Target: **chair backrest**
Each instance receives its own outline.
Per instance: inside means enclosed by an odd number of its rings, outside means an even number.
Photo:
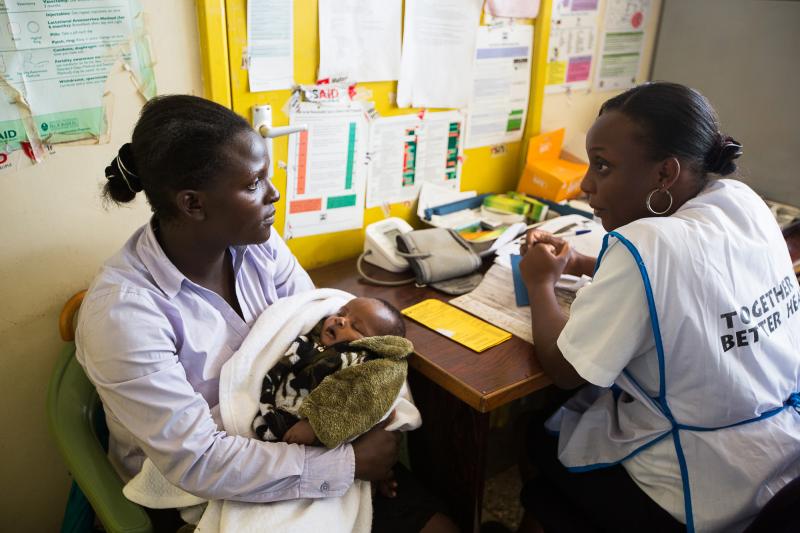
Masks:
[[[85,289],[75,294],[65,303],[59,316],[59,320],[58,324],[60,336],[65,342],[74,341],[75,317],[86,293]]]
[[[96,431],[100,421],[96,418],[103,416],[100,400],[94,387],[75,358],[75,343],[69,342],[64,347],[55,367],[48,386],[47,401],[47,413],[49,425],[59,451],[75,481],[86,496],[95,512],[107,531],[112,532],[143,533],[153,531],[149,515],[138,505],[126,499],[122,493],[123,484],[107,457]],[[73,302],[74,297],[68,303],[70,316],[68,320],[70,335],[74,315],[81,301]],[[60,330],[64,320],[59,319]]]

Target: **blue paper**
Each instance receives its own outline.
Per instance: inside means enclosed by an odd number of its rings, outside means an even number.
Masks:
[[[529,305],[529,301],[527,289],[522,278],[519,266],[522,256],[520,255],[510,255],[514,288],[516,301],[516,305],[520,307]]]

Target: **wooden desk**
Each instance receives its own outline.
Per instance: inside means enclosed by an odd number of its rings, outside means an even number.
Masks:
[[[544,388],[550,384],[534,356],[534,347],[516,337],[482,353],[476,353],[406,318],[407,336],[415,345],[415,353],[410,360],[409,382],[416,403],[422,414],[423,427],[409,434],[411,458],[415,474],[426,481],[449,504],[450,509],[462,531],[478,531],[480,522],[485,476],[489,426],[489,412],[513,400]],[[355,266],[355,260],[351,259],[309,271],[317,287],[335,287],[356,295],[382,298],[402,309],[429,297],[445,301],[452,297],[431,289],[416,287],[412,284],[396,287],[375,286],[360,281]],[[382,279],[402,279],[372,267],[367,274]]]
[[[409,380],[414,398],[423,416],[423,427],[409,435],[411,456],[415,474],[426,481],[450,506],[451,511],[462,531],[479,531],[485,476],[489,426],[489,412],[513,400],[542,389],[550,384],[534,356],[534,347],[516,337],[482,353],[478,354],[412,321],[407,319],[407,336],[415,345],[415,354],[410,360]],[[338,288],[357,295],[382,298],[402,309],[429,297],[445,301],[452,298],[429,288],[417,288],[412,284],[399,287],[385,287],[366,284],[360,281],[355,268],[355,260],[351,259],[316,269],[309,272],[317,286]],[[792,261],[800,260],[800,224],[785,233]],[[368,266],[368,275],[389,280],[402,278]]]

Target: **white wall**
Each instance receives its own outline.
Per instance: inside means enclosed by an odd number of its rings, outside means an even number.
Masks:
[[[0,531],[57,531],[60,525],[70,481],[46,425],[45,408],[46,389],[52,367],[62,345],[57,332],[57,319],[61,306],[70,295],[87,286],[100,264],[120,247],[133,230],[149,218],[149,210],[141,197],[131,207],[103,209],[100,197],[105,168],[121,144],[128,141],[143,100],[135,91],[126,73],[113,74],[107,86],[113,96],[110,131],[111,139],[109,144],[69,147],[56,145],[56,153],[41,164],[0,175],[0,353],[0,401],[4,436],[0,440]],[[195,3],[191,0],[144,0],[156,65],[155,70],[158,93],[202,94],[200,56]]]
[[[608,99],[620,93],[622,91],[596,91],[592,87],[588,90],[575,91],[570,94],[565,93],[545,95],[542,120],[542,131],[550,131],[564,126],[566,130],[564,149],[582,160],[586,160],[585,143],[585,135],[597,116],[601,104]],[[648,79],[662,0],[651,0],[649,17],[646,23],[646,41],[637,81],[642,82]],[[599,4],[600,22],[600,30],[597,37],[597,46],[592,76],[594,76],[599,63],[599,56],[603,18],[606,0],[600,0]]]
[[[743,156],[737,162],[740,170],[737,176],[767,198],[800,206],[800,190],[796,161],[800,148],[798,129],[800,122],[800,71],[796,67],[800,50],[800,3],[775,0],[666,0],[653,74],[656,79],[667,79],[692,86],[709,98],[719,115],[723,132],[732,136],[743,144]]]

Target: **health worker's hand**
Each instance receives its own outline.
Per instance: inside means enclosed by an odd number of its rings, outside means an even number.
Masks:
[[[392,468],[398,459],[401,436],[399,432],[386,431],[385,427],[391,422],[395,415],[394,411],[389,417],[361,436],[353,442],[353,449],[355,456],[355,478],[370,481],[379,481],[393,478]]]
[[[567,266],[572,252],[568,243],[563,242],[558,250],[553,244],[540,242],[526,248],[524,255],[520,263],[520,273],[526,285],[529,289],[538,283],[549,286],[554,286]]]
[[[527,251],[537,244],[544,244],[551,245],[554,249],[554,254],[559,255],[562,251],[562,247],[568,244],[566,240],[548,232],[532,229],[527,232],[525,241],[521,245],[520,255],[525,255]],[[570,252],[568,258],[567,263],[562,273],[575,275],[579,276],[583,274],[592,275],[595,259],[581,254],[570,248]]]
[[[528,249],[539,243],[548,244],[553,245],[558,252],[567,241],[548,232],[535,229],[530,229],[526,234],[524,242],[521,245],[521,254],[524,255]]]

